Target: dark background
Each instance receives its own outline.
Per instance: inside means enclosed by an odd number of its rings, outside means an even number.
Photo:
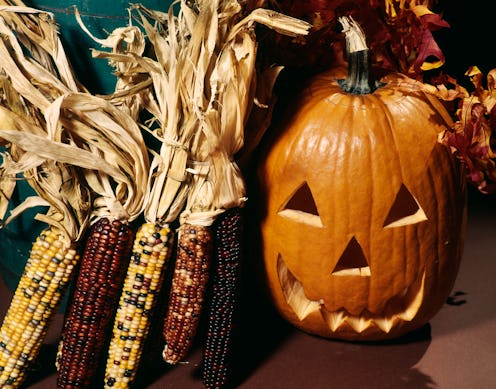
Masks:
[[[490,2],[479,0],[468,1],[454,0],[439,0],[435,7],[436,11],[442,14],[444,19],[450,24],[450,28],[439,30],[434,35],[446,58],[445,68],[447,73],[457,78],[458,82],[468,84],[464,74],[471,65],[477,65],[484,73],[496,67],[496,37],[494,30],[496,21],[493,13],[489,6]]]

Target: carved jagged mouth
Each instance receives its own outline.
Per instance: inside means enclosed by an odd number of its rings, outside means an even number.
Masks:
[[[422,303],[424,293],[425,273],[415,282],[410,287],[406,288],[403,294],[394,298],[387,302],[383,311],[380,315],[365,310],[358,316],[350,313],[343,308],[332,312],[327,310],[324,306],[323,301],[314,301],[307,298],[304,291],[303,286],[294,276],[279,255],[278,265],[277,269],[280,283],[286,302],[292,309],[300,321],[302,321],[313,312],[320,312],[323,319],[333,333],[341,328],[348,327],[353,329],[356,333],[360,333],[372,327],[376,327],[385,333],[389,333],[392,327],[399,322],[407,322],[413,320],[417,314]]]

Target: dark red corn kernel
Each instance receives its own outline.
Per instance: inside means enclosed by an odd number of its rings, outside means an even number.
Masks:
[[[111,316],[118,302],[119,294],[129,260],[134,236],[132,231],[126,223],[102,218],[91,227],[82,258],[79,273],[75,283],[74,292],[67,309],[62,336],[63,341],[58,361],[59,365],[57,375],[57,388],[90,388],[98,368],[97,364],[111,326]]]
[[[243,225],[241,209],[233,208],[221,215],[212,227],[214,236],[214,252],[212,260],[212,277],[209,292],[208,318],[206,339],[204,345],[202,367],[202,381],[205,387],[209,389],[215,388],[219,389],[226,385],[230,377],[231,360],[233,349],[233,333],[236,327],[236,319],[239,312],[239,304],[241,289],[242,241]]]
[[[169,303],[163,329],[163,334],[166,345],[163,352],[163,358],[167,363],[176,364],[186,356],[190,349],[197,331],[200,315],[202,311],[206,286],[208,281],[212,250],[212,236],[210,228],[202,226],[196,226],[185,224],[180,227],[176,261],[169,299]]]

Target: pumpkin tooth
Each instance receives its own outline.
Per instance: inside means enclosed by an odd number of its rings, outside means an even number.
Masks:
[[[346,315],[345,311],[341,310],[336,312],[330,312],[323,308],[321,310],[322,317],[332,331],[336,331],[344,322],[346,317]]]
[[[370,325],[373,320],[370,318],[368,318],[360,316],[346,316],[345,318],[345,322],[353,328],[357,333],[361,333],[370,326]]]
[[[370,277],[371,275],[370,268],[369,266],[365,266],[363,267],[359,267],[343,269],[336,271],[335,270],[332,274],[335,276],[355,276]]]
[[[389,333],[394,323],[394,320],[386,317],[387,318],[378,318],[372,321],[382,332]]]
[[[405,321],[410,321],[414,319],[418,312],[422,303],[424,296],[424,289],[426,273],[424,272],[421,279],[420,285],[417,289],[415,286],[416,282],[410,289],[410,294],[412,293],[416,294],[414,298],[404,311],[396,315],[399,318]]]

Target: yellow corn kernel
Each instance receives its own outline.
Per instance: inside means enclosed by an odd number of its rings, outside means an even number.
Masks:
[[[71,279],[73,269],[79,258],[74,247],[67,245],[61,232],[49,227],[41,233],[34,243],[24,270],[0,329],[0,388],[15,388],[21,385],[25,377],[28,366],[36,357],[42,344],[50,323],[56,312],[69,282],[62,282],[60,277],[54,277],[55,272],[61,272],[67,280]]]
[[[137,232],[133,247],[133,251],[124,284],[115,318],[105,373],[105,388],[127,388],[134,380],[146,337],[150,327],[150,319],[163,278],[165,268],[169,258],[173,241],[173,235],[167,225],[160,226],[153,223],[144,223]]]

